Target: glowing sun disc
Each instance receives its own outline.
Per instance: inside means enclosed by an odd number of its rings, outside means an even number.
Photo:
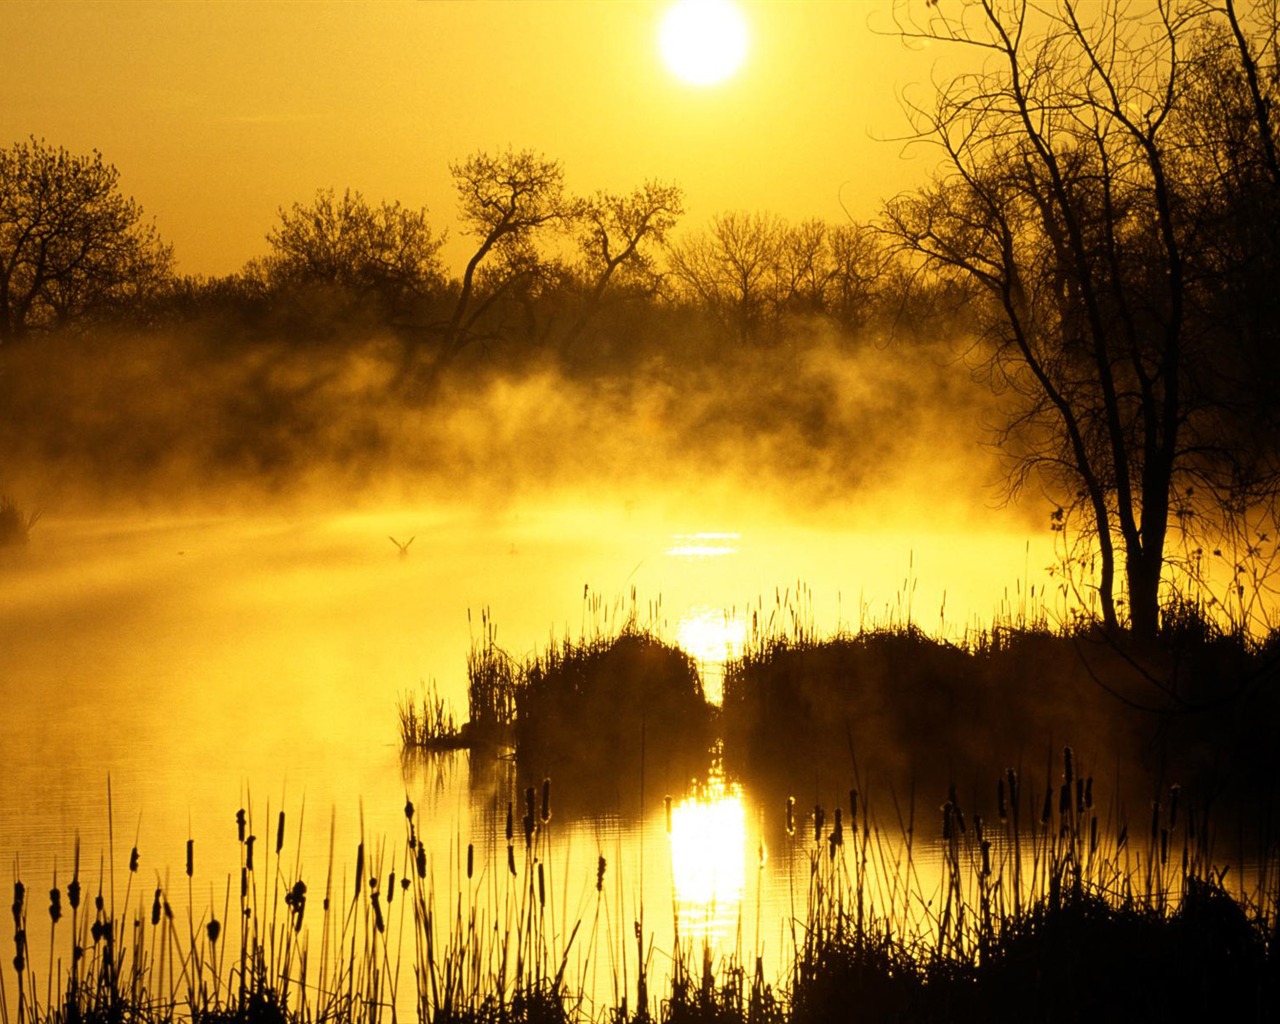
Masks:
[[[741,13],[731,0],[680,0],[671,6],[663,18],[659,30],[659,45],[664,62],[675,75],[688,83],[696,85],[713,85],[725,80],[739,68],[746,55],[748,43],[747,25]]]

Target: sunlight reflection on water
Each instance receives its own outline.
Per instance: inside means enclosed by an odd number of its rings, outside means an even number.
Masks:
[[[747,846],[746,811],[742,786],[727,780],[718,765],[712,769],[705,784],[695,785],[693,793],[672,807],[670,813],[671,868],[677,912],[686,937],[723,939],[735,926],[745,889],[745,862]]]

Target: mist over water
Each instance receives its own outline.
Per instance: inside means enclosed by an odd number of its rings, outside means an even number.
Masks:
[[[629,376],[572,372],[554,364],[458,377],[434,406],[410,407],[387,392],[386,338],[342,349],[219,345],[153,337],[27,349],[6,364],[6,480],[43,513],[27,546],[0,551],[0,683],[5,701],[5,786],[0,788],[0,852],[33,887],[67,875],[78,836],[87,878],[114,864],[117,885],[133,884],[123,865],[136,844],[144,882],[180,888],[186,840],[195,847],[194,906],[219,905],[238,858],[234,812],[247,806],[262,836],[287,812],[285,861],[310,877],[349,873],[359,841],[400,873],[406,796],[417,805],[441,892],[459,887],[466,845],[473,842],[490,880],[505,870],[502,820],[508,795],[524,784],[511,761],[475,754],[402,758],[395,705],[433,684],[461,721],[466,717],[466,657],[488,620],[502,649],[522,660],[562,638],[612,634],[632,619],[694,655],[714,699],[723,662],[755,634],[831,634],[910,625],[951,640],[993,624],[1067,612],[1048,570],[1055,557],[1044,508],[1000,505],[999,466],[980,440],[991,403],[958,372],[945,346],[851,347],[821,336],[787,354],[744,360],[731,388],[695,360],[649,362]],[[568,920],[591,898],[597,856],[606,856],[620,905],[683,906],[688,935],[732,936],[740,915],[759,911],[772,956],[782,950],[781,924],[808,867],[805,841],[785,834],[780,808],[789,793],[801,808],[844,800],[854,768],[843,755],[823,768],[780,762],[766,779],[720,779],[726,789],[708,800],[720,766],[710,749],[696,779],[651,769],[645,777],[578,780],[556,776],[557,898]],[[937,759],[923,744],[893,753],[903,777],[877,774],[885,817],[913,768]],[[662,798],[684,807],[667,835]],[[708,829],[722,841],[730,821],[734,849],[706,846]],[[931,809],[942,794],[919,794]]]

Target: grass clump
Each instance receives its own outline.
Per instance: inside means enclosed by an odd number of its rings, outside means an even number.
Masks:
[[[440,695],[433,680],[416,701],[412,695],[406,695],[397,705],[397,715],[400,726],[402,748],[425,750],[453,750],[466,746],[467,738],[459,727],[452,709]]]
[[[712,710],[705,699],[696,664],[690,655],[630,622],[616,636],[555,643],[523,667],[516,695],[515,737],[518,759],[529,765],[607,766],[622,769],[639,764],[642,756],[659,765],[692,751],[701,759],[711,743]]]
[[[23,512],[8,496],[0,495],[0,547],[23,545],[28,543],[31,530],[41,517],[40,511]]]

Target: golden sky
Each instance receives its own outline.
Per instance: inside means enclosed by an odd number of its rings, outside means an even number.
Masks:
[[[228,274],[262,253],[279,208],[312,198],[318,188],[356,188],[368,198],[428,207],[433,225],[452,230],[451,258],[460,253],[448,164],[479,149],[532,148],[562,161],[573,191],[627,190],[650,178],[676,182],[686,195],[685,228],[698,228],[717,212],[736,209],[833,220],[872,217],[881,199],[921,179],[932,157],[924,150],[904,160],[900,143],[881,141],[906,130],[897,95],[906,86],[927,87],[934,55],[906,50],[897,38],[873,31],[890,27],[888,0],[800,0],[739,3],[749,23],[750,51],[739,73],[718,87],[682,84],[662,64],[655,39],[666,2],[576,0],[507,2],[188,2],[8,2],[0,35],[0,146],[36,136],[81,153],[97,147],[120,170],[123,190],[138,200],[176,251],[180,273]]]

